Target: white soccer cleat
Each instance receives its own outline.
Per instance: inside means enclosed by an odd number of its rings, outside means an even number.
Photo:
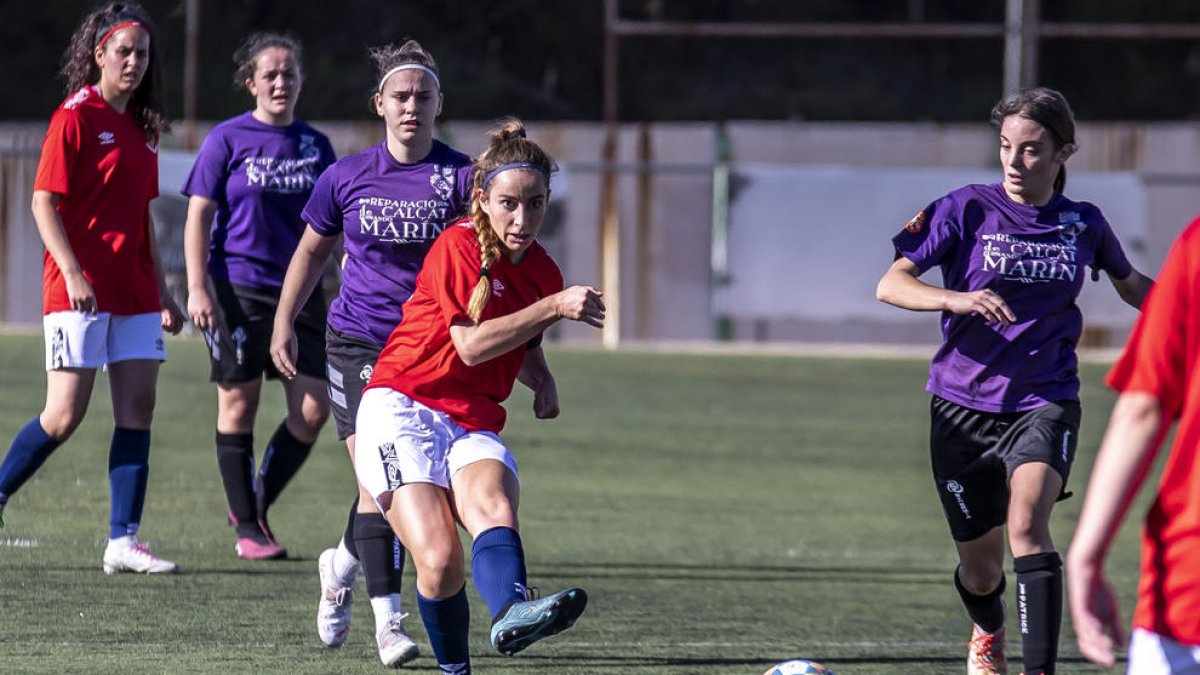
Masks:
[[[967,663],[967,675],[1007,675],[1007,670],[1005,655],[1005,630],[1003,626],[994,633],[983,632],[978,626],[974,626],[972,635],[969,645],[969,651]]]
[[[333,569],[333,559],[337,549],[328,548],[319,556],[318,567],[321,589],[317,615],[317,629],[320,640],[327,646],[338,647],[346,641],[351,622],[352,588],[339,585],[334,578]]]
[[[419,649],[404,628],[403,619],[407,617],[408,613],[400,613],[392,616],[382,630],[378,632],[376,637],[380,658],[383,664],[390,668],[397,668],[415,659],[419,654]]]
[[[179,573],[179,567],[176,563],[158,557],[151,553],[145,543],[139,543],[134,540],[132,544],[110,540],[103,557],[103,569],[106,574],[114,574],[123,572],[156,574],[161,573]]]

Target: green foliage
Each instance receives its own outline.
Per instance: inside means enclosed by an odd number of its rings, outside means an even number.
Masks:
[[[548,591],[579,584],[590,592],[591,606],[574,629],[509,660],[486,646],[487,611],[472,589],[472,654],[480,673],[673,674],[757,673],[786,658],[819,658],[842,673],[961,673],[970,628],[949,579],[956,558],[931,485],[926,446],[928,398],[922,391],[926,363],[915,361],[740,355],[597,352],[549,347],[549,361],[558,376],[564,415],[553,422],[532,419],[530,398],[520,386],[511,403],[506,439],[520,462],[523,483],[522,522],[532,582]],[[378,672],[370,613],[361,581],[349,643],[339,650],[324,650],[315,636],[316,556],[340,537],[353,488],[349,465],[330,428],[272,513],[272,524],[291,559],[252,563],[236,559],[211,445],[215,405],[202,344],[196,339],[172,339],[160,380],[150,487],[142,534],[156,552],[183,565],[183,575],[165,577],[105,576],[100,570],[108,503],[105,462],[112,415],[102,376],[85,424],[10,503],[0,538],[0,658],[6,672]],[[44,389],[40,338],[29,336],[0,336],[0,444],[36,412]],[[1086,366],[1080,458],[1071,487],[1081,492],[1113,398],[1100,387],[1101,367]],[[1126,527],[1109,563],[1128,615],[1136,578],[1136,527]],[[434,667],[413,600],[411,563],[404,583],[410,630],[424,651],[416,669],[427,673]],[[283,413],[279,387],[268,386],[256,435],[264,442]],[[1064,550],[1082,500],[1077,497],[1057,507],[1052,528]],[[1098,673],[1081,662],[1068,625],[1061,643],[1066,671]],[[1016,637],[1009,655],[1020,658]]]

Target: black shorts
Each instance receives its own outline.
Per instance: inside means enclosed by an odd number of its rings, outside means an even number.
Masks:
[[[355,433],[355,423],[363,389],[370,379],[382,347],[368,340],[344,334],[327,327],[325,336],[328,367],[327,372],[330,402],[339,440],[344,440]]]
[[[203,333],[210,352],[211,369],[210,380],[222,384],[236,384],[257,380],[265,374],[269,379],[279,379],[279,374],[270,356],[269,351],[280,289],[250,287],[232,284],[226,279],[213,278],[218,312],[216,331]],[[325,340],[321,332],[326,320],[326,306],[321,288],[316,288],[298,315],[294,325],[298,343],[297,371],[319,379],[325,379]]]
[[[953,538],[960,542],[971,541],[1006,522],[1009,497],[1008,481],[1018,466],[1033,462],[1047,463],[1062,477],[1064,491],[1075,454],[1081,413],[1078,401],[1062,401],[1048,404],[1029,411],[1006,413],[993,413],[974,410],[934,396],[931,405],[931,427],[930,444],[933,473],[938,492]],[[1070,495],[1063,491],[1060,499]]]

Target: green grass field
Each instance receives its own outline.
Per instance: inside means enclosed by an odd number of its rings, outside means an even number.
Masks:
[[[476,671],[495,673],[759,674],[773,662],[800,657],[822,659],[840,673],[962,673],[969,626],[950,581],[955,558],[928,471],[925,361],[708,354],[614,353],[550,348],[547,355],[559,381],[564,414],[556,421],[535,421],[525,390],[514,395],[506,438],[522,466],[522,521],[532,583],[548,591],[575,584],[588,589],[592,604],[574,629],[512,658],[498,657],[487,644],[485,607],[472,588],[472,653]],[[0,672],[378,672],[371,614],[360,582],[350,639],[340,650],[323,649],[315,634],[316,556],[340,536],[353,488],[350,466],[329,425],[308,464],[273,509],[270,521],[290,560],[250,563],[235,557],[213,450],[215,398],[200,340],[171,339],[171,361],[161,370],[149,493],[141,535],[157,552],[184,567],[177,577],[107,576],[99,569],[109,514],[106,463],[111,417],[106,378],[101,377],[85,424],[8,505],[0,544]],[[0,447],[43,405],[43,348],[40,336],[0,336]],[[1101,386],[1103,365],[1084,366],[1084,426],[1072,488],[1081,493],[1113,399]],[[1137,571],[1136,526],[1126,526],[1109,565],[1129,616]],[[411,565],[405,586],[410,628],[424,653],[409,669],[437,672],[411,597]],[[1058,546],[1065,550],[1082,501],[1078,495],[1056,508],[1053,525]],[[257,438],[265,442],[283,413],[279,387],[271,386],[261,408]],[[1061,673],[1100,672],[1080,659],[1067,620],[1062,641]],[[1013,672],[1019,670],[1019,643],[1011,641]]]

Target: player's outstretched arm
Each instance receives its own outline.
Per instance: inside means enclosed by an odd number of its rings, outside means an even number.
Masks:
[[[1157,399],[1147,393],[1134,391],[1121,394],[1116,404],[1093,469],[1079,523],[1067,557],[1067,578],[1071,613],[1081,653],[1092,662],[1106,667],[1114,664],[1116,646],[1124,642],[1124,632],[1112,587],[1104,575],[1104,566],[1109,548],[1138,490],[1144,481],[1167,428]]]
[[[592,286],[572,286],[511,314],[489,319],[477,324],[455,324],[450,327],[451,337],[460,358],[468,365],[476,365],[506,353],[530,340],[561,319],[577,321],[596,327],[602,327],[605,314],[602,292]]]

